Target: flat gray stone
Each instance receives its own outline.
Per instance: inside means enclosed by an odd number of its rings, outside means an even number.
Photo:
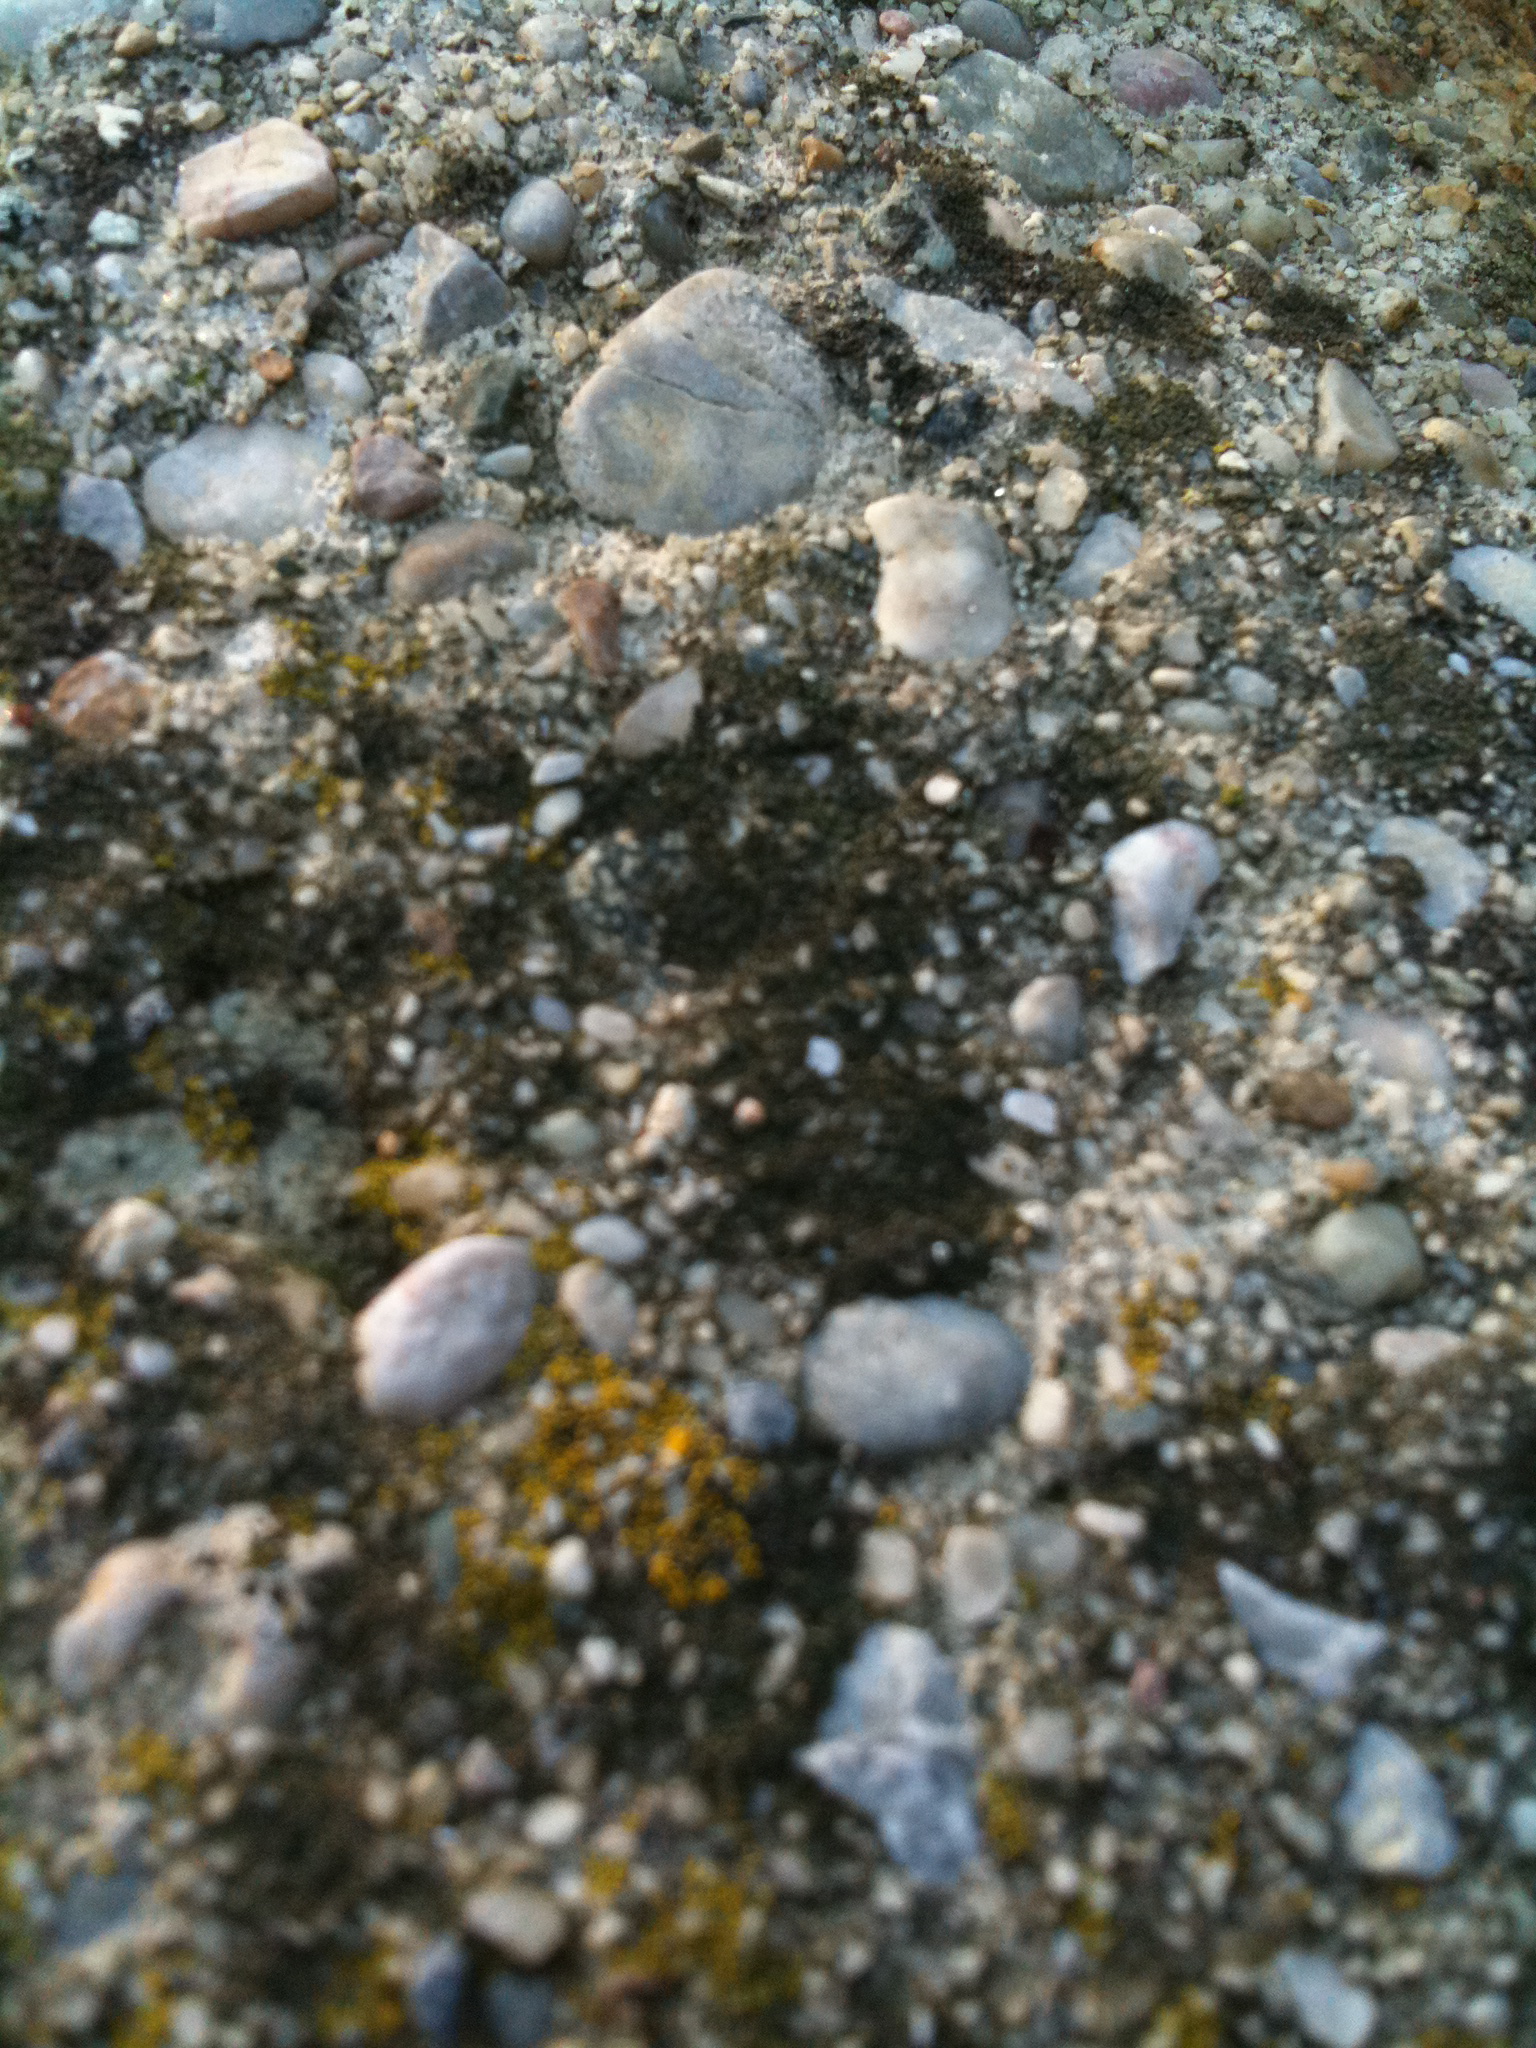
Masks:
[[[131,494],[123,481],[77,473],[68,478],[61,493],[59,509],[60,530],[67,535],[90,540],[110,554],[121,569],[133,565],[141,556],[145,540],[145,526]]]
[[[143,502],[152,526],[170,538],[215,538],[256,544],[276,537],[292,526],[312,527],[325,516],[320,481],[331,455],[326,442],[259,420],[247,428],[212,423],[152,462],[143,475]]]
[[[425,222],[414,228],[402,251],[416,260],[416,273],[405,304],[408,336],[422,355],[437,355],[463,336],[478,329],[494,327],[507,315],[511,302],[510,292],[495,271],[462,242]]]
[[[195,46],[238,56],[258,47],[278,47],[303,42],[315,34],[327,18],[325,0],[187,0],[180,17],[184,33]]]
[[[989,49],[959,60],[936,87],[942,112],[967,136],[980,135],[982,152],[1000,169],[1017,180],[1026,197],[1038,203],[1055,204],[1114,197],[1128,188],[1133,174],[1130,155],[1103,124],[1062,89]]]
[[[1441,1787],[1417,1753],[1402,1737],[1377,1723],[1361,1727],[1350,1753],[1348,1783],[1335,1811],[1354,1865],[1376,1876],[1420,1880],[1438,1878],[1450,1867],[1458,1852],[1458,1840]]]
[[[493,520],[443,521],[421,532],[402,553],[389,572],[388,587],[390,598],[399,605],[416,606],[463,594],[477,582],[493,580],[532,558],[528,542],[511,527]]]
[[[841,1442],[881,1457],[910,1456],[973,1441],[1014,1416],[1030,1381],[1030,1353],[998,1317],[944,1297],[926,1296],[904,1301],[867,1297],[834,1310],[804,1349],[805,1398],[815,1421]]]
[[[1526,632],[1536,636],[1536,558],[1503,547],[1480,545],[1459,551],[1452,557],[1449,574],[1481,603],[1503,614]]]
[[[954,24],[965,35],[977,41],[983,48],[1022,63],[1031,55],[1031,38],[1017,15],[1009,7],[999,4],[999,0],[962,0],[954,16]]]
[[[578,392],[561,421],[556,448],[566,481],[584,509],[602,518],[630,520],[646,534],[709,534],[750,522],[810,489],[820,465],[829,400],[827,378],[812,348],[776,314],[754,281],[736,270],[716,269],[699,273],[676,286],[606,344],[601,367]]]

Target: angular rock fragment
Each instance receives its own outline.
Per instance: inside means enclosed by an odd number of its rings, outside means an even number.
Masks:
[[[181,166],[175,194],[176,209],[193,238],[232,240],[248,239],[301,224],[329,210],[338,201],[338,185],[328,149],[297,123],[273,118],[186,160]]]
[[[1313,452],[1324,475],[1381,471],[1396,461],[1401,453],[1401,445],[1384,411],[1359,377],[1336,359],[1325,362],[1317,382],[1317,432]]]
[[[406,330],[420,354],[437,355],[467,333],[495,326],[506,316],[511,304],[510,292],[495,271],[463,243],[424,221],[412,230],[401,252],[416,261],[415,275],[406,300]]]
[[[1361,1727],[1350,1752],[1348,1783],[1335,1812],[1353,1863],[1373,1875],[1427,1881],[1443,1875],[1456,1858],[1459,1844],[1440,1785],[1415,1750],[1396,1733],[1375,1723]]]
[[[975,508],[911,492],[870,505],[864,514],[881,555],[882,577],[873,615],[883,643],[926,663],[982,658],[996,651],[1013,624],[1013,596],[1006,551],[994,529]]]
[[[1221,865],[1216,843],[1204,829],[1179,819],[1144,828],[1117,843],[1104,858],[1103,869],[1114,896],[1116,958],[1127,984],[1137,986],[1168,965],[1178,953],[1201,899],[1220,877]]]
[[[1235,1617],[1245,1630],[1266,1667],[1296,1681],[1317,1698],[1328,1700],[1343,1698],[1351,1690],[1357,1672],[1386,1648],[1388,1631],[1377,1623],[1362,1623],[1284,1594],[1233,1562],[1223,1560],[1216,1566],[1219,1585]]]
[[[940,82],[936,93],[943,112],[965,137],[978,136],[984,154],[1019,184],[1028,199],[1045,205],[1111,198],[1130,186],[1132,159],[1108,129],[1066,91],[993,51],[983,50],[954,63]]]
[[[393,433],[370,434],[354,446],[351,461],[351,491],[353,507],[363,516],[390,522],[405,520],[436,507],[443,495],[442,475],[434,463],[415,445]]]
[[[1400,858],[1409,862],[1424,883],[1424,892],[1414,906],[1417,916],[1434,931],[1449,930],[1481,903],[1489,885],[1489,869],[1480,857],[1428,818],[1394,817],[1381,821],[1367,840],[1367,851],[1375,858]]]
[[[704,695],[698,671],[691,667],[666,680],[648,687],[616,721],[613,736],[614,751],[622,759],[639,760],[686,742]]]

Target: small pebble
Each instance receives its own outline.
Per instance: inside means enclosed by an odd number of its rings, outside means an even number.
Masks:
[[[1428,1880],[1443,1876],[1458,1855],[1458,1842],[1440,1786],[1414,1749],[1393,1731],[1374,1723],[1359,1730],[1350,1752],[1348,1783],[1335,1811],[1351,1859],[1358,1868],[1376,1876]]]
[[[1350,1308],[1365,1310],[1391,1305],[1411,1298],[1423,1288],[1427,1277],[1422,1255],[1410,1221],[1402,1210],[1390,1205],[1366,1202],[1355,1208],[1336,1210],[1315,1227],[1307,1243],[1311,1262]]]
[[[407,1266],[357,1317],[353,1332],[359,1355],[357,1382],[363,1404],[372,1414],[426,1421],[451,1415],[482,1392],[510,1366],[526,1332],[536,1298],[536,1278],[526,1245],[516,1239],[470,1236],[452,1240]]]
[[[353,507],[363,516],[395,523],[435,508],[443,494],[442,476],[437,466],[414,444],[393,433],[374,433],[357,442],[351,456],[351,494]]]
[[[533,270],[545,272],[562,269],[569,259],[580,222],[580,212],[562,188],[548,177],[534,177],[523,184],[508,203],[500,219],[500,234],[504,245],[518,253]]]
[[[1144,828],[1117,843],[1105,857],[1103,867],[1113,893],[1115,916],[1114,950],[1127,984],[1137,987],[1175,960],[1202,898],[1220,877],[1221,864],[1215,841],[1204,829],[1178,820]]]

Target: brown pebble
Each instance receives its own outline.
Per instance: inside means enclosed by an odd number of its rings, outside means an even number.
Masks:
[[[392,603],[412,607],[464,594],[477,582],[492,583],[515,567],[526,567],[533,558],[528,541],[503,522],[492,520],[444,521],[425,530],[407,546],[390,571],[387,586]]]
[[[339,189],[329,152],[317,139],[291,120],[271,119],[189,158],[181,165],[175,196],[176,208],[194,239],[245,240],[304,223],[336,205]]]
[[[724,138],[719,134],[702,130],[695,126],[688,126],[681,131],[672,144],[672,153],[688,163],[696,165],[718,163],[724,155]]]
[[[605,174],[599,166],[589,160],[580,160],[572,166],[568,176],[568,183],[572,194],[580,204],[589,204],[596,200],[606,187]]]
[[[312,321],[322,302],[322,294],[307,285],[287,291],[279,301],[272,316],[272,331],[277,341],[300,347],[308,338]]]
[[[139,665],[116,651],[105,651],[73,664],[55,681],[48,702],[48,717],[57,728],[85,746],[106,750],[123,745],[150,708],[154,696],[147,676]]]
[[[295,367],[292,358],[284,351],[272,348],[262,349],[252,360],[252,367],[267,386],[276,386],[287,382],[293,377]]]
[[[458,950],[458,931],[447,909],[434,903],[412,905],[406,912],[405,923],[407,931],[416,948],[438,959],[450,960]]]
[[[557,607],[567,622],[588,667],[595,675],[610,676],[619,672],[622,662],[619,632],[621,613],[619,594],[613,585],[596,578],[580,578],[567,587],[557,600]]]
[[[364,517],[396,522],[433,509],[442,499],[443,487],[439,470],[424,453],[402,437],[385,432],[370,435],[354,444],[351,461],[352,506]]]
[[[911,16],[903,10],[887,9],[880,13],[878,20],[881,31],[898,43],[905,43],[913,32],[916,25]]]
[[[1352,1098],[1347,1085],[1335,1076],[1315,1070],[1282,1073],[1271,1084],[1269,1095],[1270,1109],[1277,1120],[1321,1131],[1337,1130],[1347,1124],[1353,1115]]]
[[[1323,1162],[1318,1171],[1330,1195],[1341,1201],[1373,1195],[1381,1186],[1381,1174],[1371,1161],[1359,1155],[1350,1155],[1338,1160]]]
[[[307,272],[310,283],[317,293],[326,291],[343,276],[391,253],[396,244],[388,237],[377,233],[367,233],[346,238],[331,250],[312,252],[307,259]]]
[[[802,138],[800,146],[805,170],[810,173],[830,173],[842,170],[846,164],[846,158],[843,151],[835,145],[818,136],[809,135]]]
[[[154,29],[143,23],[130,22],[118,34],[113,45],[114,56],[130,60],[137,59],[153,53],[158,48],[158,38]]]
[[[1376,90],[1388,97],[1399,98],[1411,95],[1416,89],[1416,81],[1413,73],[1399,60],[1385,53],[1378,52],[1367,57],[1362,68],[1365,77]]]

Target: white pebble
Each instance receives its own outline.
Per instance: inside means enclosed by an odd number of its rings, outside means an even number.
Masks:
[[[28,1334],[28,1342],[34,1354],[50,1363],[62,1363],[74,1353],[78,1342],[78,1323],[72,1315],[56,1312],[41,1317],[32,1327]]]
[[[953,804],[963,792],[963,785],[958,777],[947,771],[943,771],[930,777],[924,784],[923,793],[925,799],[932,807],[943,808]]]
[[[523,1830],[526,1839],[536,1846],[551,1850],[565,1847],[579,1835],[585,1820],[585,1810],[580,1800],[569,1796],[555,1794],[539,1799],[529,1809],[524,1819]]]
[[[177,1368],[177,1357],[174,1348],[168,1343],[150,1337],[136,1337],[129,1340],[123,1350],[123,1367],[129,1378],[142,1383],[155,1383],[170,1377]]]
[[[1138,986],[1175,959],[1201,900],[1220,875],[1220,859],[1214,839],[1202,828],[1183,821],[1169,821],[1134,832],[1111,849],[1102,863],[1114,895],[1115,919],[1114,951],[1127,984]]]
[[[1070,1389],[1064,1380],[1055,1377],[1038,1379],[1031,1386],[1023,1404],[1020,1428],[1025,1441],[1039,1448],[1061,1448],[1069,1440],[1072,1416],[1072,1402]]]
[[[1130,1545],[1140,1541],[1146,1533],[1146,1519],[1142,1511],[1096,1500],[1088,1500],[1079,1503],[1073,1511],[1073,1521],[1085,1533],[1107,1542]]]
[[[1415,867],[1425,888],[1414,907],[1420,919],[1433,930],[1448,930],[1481,902],[1489,884],[1489,871],[1481,858],[1427,818],[1395,817],[1380,822],[1367,841],[1367,850],[1374,858],[1401,857]]]
[[[1073,1775],[1077,1748],[1077,1737],[1072,1714],[1062,1709],[1041,1708],[1030,1712],[1020,1724],[1013,1739],[1013,1758],[1027,1777],[1042,1780],[1063,1779]]]
[[[635,1296],[629,1285],[599,1259],[589,1259],[567,1268],[561,1275],[558,1290],[559,1305],[575,1324],[586,1344],[594,1351],[619,1359],[627,1353],[636,1328],[637,1313]]]
[[[949,1529],[943,1546],[940,1569],[942,1591],[946,1610],[952,1622],[959,1627],[976,1627],[994,1618],[1007,1602],[1013,1589],[1010,1549],[1002,1533],[991,1528],[965,1526]]]
[[[183,1597],[185,1584],[180,1556],[170,1543],[134,1540],[109,1551],[91,1571],[76,1607],[58,1623],[51,1638],[49,1661],[53,1681],[66,1698],[77,1701],[116,1679],[127,1665],[147,1629]]]
[[[808,1069],[819,1077],[828,1080],[834,1079],[840,1074],[843,1063],[843,1052],[835,1040],[821,1036],[812,1036],[808,1042],[805,1063]]]
[[[81,1250],[95,1275],[106,1282],[133,1278],[151,1264],[175,1240],[179,1229],[174,1219],[158,1205],[137,1196],[114,1202],[88,1233]]]
[[[546,1585],[552,1597],[575,1602],[585,1601],[591,1594],[595,1585],[595,1574],[586,1540],[578,1535],[569,1535],[558,1540],[550,1549],[546,1558],[544,1572]]]
[[[531,821],[531,828],[536,838],[546,840],[558,838],[575,824],[581,815],[583,804],[580,792],[567,786],[545,798],[535,807]]]
[[[1230,1609],[1268,1668],[1294,1680],[1319,1699],[1340,1699],[1350,1691],[1359,1670],[1382,1652],[1388,1642],[1387,1630],[1379,1624],[1360,1622],[1282,1593],[1252,1573],[1225,1559],[1217,1565],[1217,1578]]]
[[[1360,1729],[1350,1753],[1348,1783],[1335,1811],[1354,1864],[1373,1875],[1425,1880],[1441,1876],[1455,1859],[1459,1846],[1440,1785],[1409,1743],[1385,1727],[1369,1723]]]
[[[1003,1094],[1000,1106],[1003,1116],[1010,1121],[1041,1136],[1052,1137],[1057,1134],[1060,1124],[1058,1107],[1053,1098],[1041,1091],[1030,1089],[1010,1089]]]
[[[895,1529],[877,1528],[866,1532],[861,1542],[856,1587],[860,1598],[868,1605],[880,1608],[899,1607],[916,1597],[919,1584],[919,1560],[916,1546],[908,1536]]]
[[[599,1259],[611,1266],[628,1266],[642,1259],[649,1249],[649,1240],[645,1233],[627,1219],[614,1213],[590,1217],[574,1227],[570,1234],[573,1246],[589,1258]]]
[[[585,771],[586,760],[584,754],[574,750],[563,750],[547,753],[539,758],[532,771],[532,786],[536,788],[556,787],[579,779]]]
[[[355,1319],[354,1332],[360,1355],[356,1380],[365,1407],[373,1413],[423,1421],[450,1415],[488,1387],[509,1366],[525,1335],[537,1295],[537,1281],[526,1244],[520,1240],[474,1235],[452,1240],[412,1263]]]
[[[1316,2048],[1362,2048],[1376,2025],[1377,2005],[1370,1990],[1351,1984],[1329,1958],[1288,1948],[1280,1953],[1271,1967],[1271,1980],[1276,2002],[1293,2014],[1305,2040]]]

